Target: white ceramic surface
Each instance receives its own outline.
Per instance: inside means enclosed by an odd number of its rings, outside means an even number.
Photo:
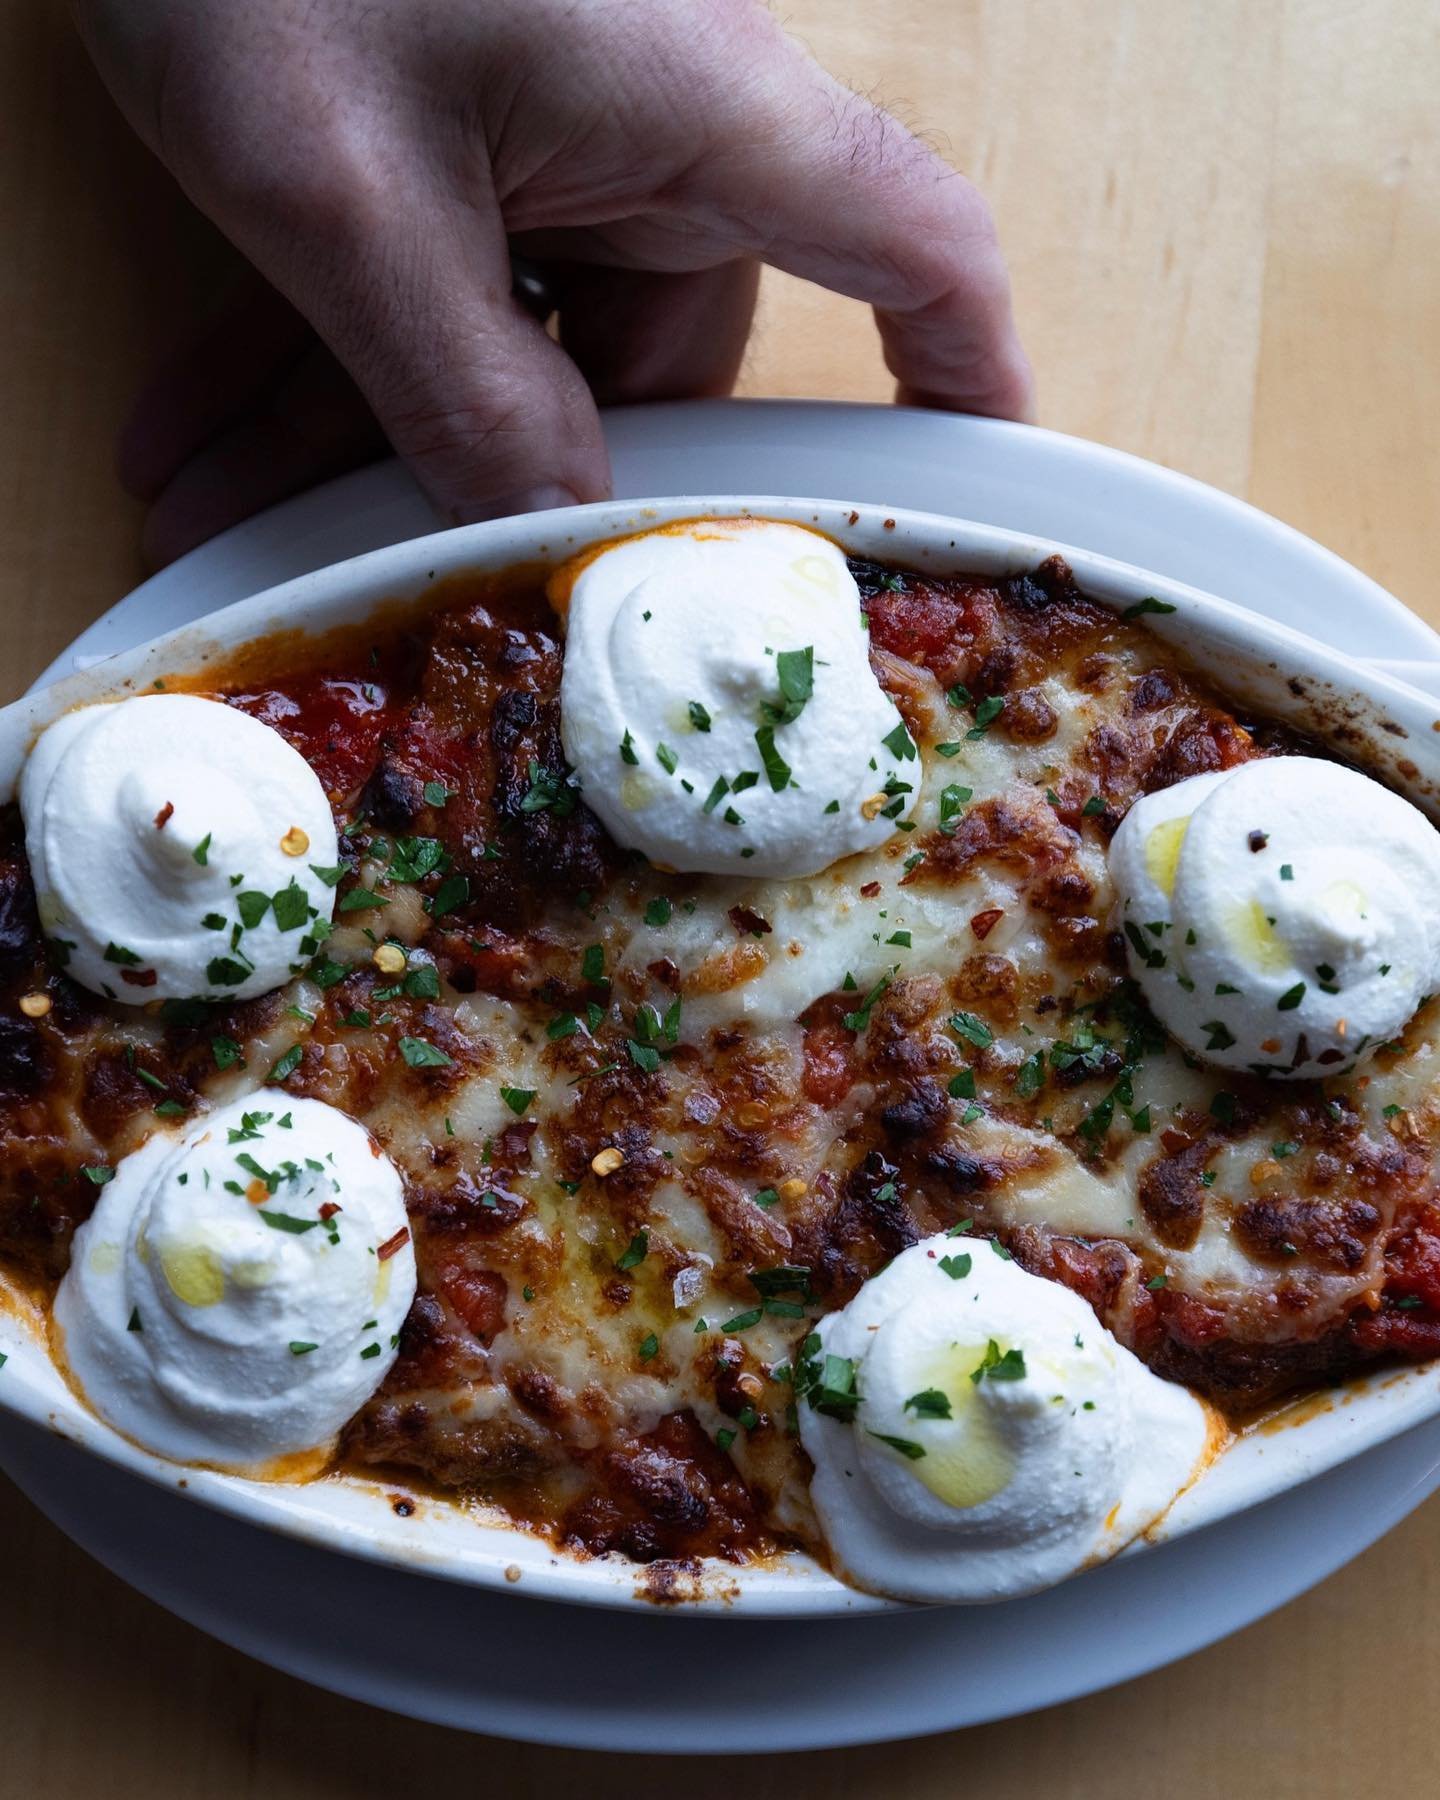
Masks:
[[[1260,1615],[1353,1556],[1440,1483],[1440,1432],[1427,1425],[1324,1477],[1202,1534],[999,1611],[903,1614],[842,1629],[699,1621],[676,1633],[666,1619],[546,1608],[359,1565],[191,1508],[12,1420],[0,1420],[0,1458],[55,1519],[130,1580],[202,1626],[298,1675],[419,1716],[555,1742],[735,1751],[861,1741],[934,1730],[1039,1706],[1152,1668]],[[618,488],[623,494],[662,485],[659,470],[695,472],[692,488],[727,486],[783,460],[786,484],[835,493],[875,491],[935,505],[959,486],[976,499],[973,510],[1014,525],[1064,518],[1074,540],[1153,561],[1283,615],[1287,596],[1303,594],[1306,619],[1329,638],[1392,657],[1428,686],[1438,642],[1411,614],[1317,546],[1198,484],[1097,447],[995,424],[857,408],[733,406],[636,410],[611,419]],[[387,464],[305,496],[208,546],[132,596],[74,646],[81,658],[140,639],[258,584],[415,529],[426,515],[404,476]],[[424,1622],[426,1651],[404,1671],[374,1638],[376,1616]],[[855,1629],[885,1633],[882,1680],[837,1683]],[[499,1631],[507,1641],[506,1657],[475,1656]],[[1125,1624],[1114,1629],[1116,1587],[1124,1582]],[[735,1652],[717,1673],[718,1631]]]

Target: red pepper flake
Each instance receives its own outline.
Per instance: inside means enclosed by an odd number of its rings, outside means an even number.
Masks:
[[[172,802],[167,801],[155,817],[154,825],[157,830],[163,829],[174,812],[174,807]]]
[[[1268,845],[1268,834],[1262,830],[1256,829],[1249,832],[1247,840],[1249,848],[1252,853],[1258,853]]]
[[[739,905],[729,908],[728,917],[737,931],[758,936],[770,934],[773,928],[769,922],[749,908]]]
[[[143,988],[155,986],[159,977],[155,969],[140,970],[122,969],[120,975],[123,981],[134,986]]]
[[[868,899],[877,898],[881,891],[881,885],[879,881],[871,881],[863,885],[860,890],[861,897]]]
[[[332,1201],[322,1204],[318,1211],[319,1219],[326,1221],[343,1211],[339,1204]]]
[[[1004,916],[1003,909],[993,908],[979,912],[970,919],[971,930],[977,939],[984,940]]]
[[[376,1253],[378,1260],[382,1263],[389,1260],[399,1252],[409,1240],[410,1234],[408,1227],[402,1227],[395,1235],[379,1246]]]

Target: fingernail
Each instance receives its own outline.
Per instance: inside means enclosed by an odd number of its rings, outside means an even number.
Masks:
[[[560,484],[547,484],[455,508],[456,523],[468,523],[496,519],[579,505],[579,497],[570,489]]]

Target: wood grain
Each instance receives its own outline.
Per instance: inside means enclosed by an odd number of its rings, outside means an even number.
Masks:
[[[932,132],[993,199],[1012,262],[1021,322],[1040,374],[1044,423],[1145,454],[1250,497],[1359,563],[1438,625],[1440,597],[1429,578],[1433,499],[1440,481],[1440,131],[1433,99],[1440,67],[1440,16],[1427,0],[911,0],[798,0],[785,16],[831,68]],[[1295,1800],[1437,1790],[1432,1699],[1440,1684],[1440,1500],[1319,1590],[1226,1644],[1111,1694],[963,1736],[846,1754],[701,1764],[543,1752],[399,1722],[298,1686],[208,1642],[103,1574],[0,1481],[0,1796],[301,1800],[448,1790],[525,1797],[577,1789],[600,1800],[673,1784],[694,1796],[1045,1796],[1047,1800],[1229,1794]],[[0,0],[0,699],[13,694],[87,621],[137,580],[139,508],[114,486],[110,445],[139,376],[229,274],[231,255],[125,133],[57,8]],[[743,391],[883,399],[889,388],[863,310],[780,278],[766,281]]]

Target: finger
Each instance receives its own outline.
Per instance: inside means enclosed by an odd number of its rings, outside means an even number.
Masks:
[[[735,102],[729,115],[710,124],[714,147],[694,160],[671,208],[688,214],[689,238],[724,238],[732,254],[744,253],[874,306],[888,366],[897,378],[901,397],[928,404],[1006,416],[1027,417],[1033,404],[1031,373],[1013,322],[1008,276],[988,205],[974,188],[894,118],[832,79],[770,21],[756,26],[772,34],[763,89]]]
[[[507,246],[498,213],[487,203],[466,204],[427,189],[428,176],[406,178],[402,204],[383,186],[378,190],[351,175],[351,189],[310,212],[298,229],[262,229],[243,249],[304,313],[353,377],[391,440],[445,518],[462,522],[606,497],[610,491],[609,466],[594,402],[572,360],[512,295]]]
[[[764,258],[787,271],[873,305],[888,367],[897,379],[900,397],[912,402],[1000,416],[1029,417],[1033,404],[1032,376],[1013,321],[1009,280],[989,207],[978,191],[888,115],[825,78],[831,92],[821,95],[809,121],[791,125],[787,166],[776,179],[781,205],[768,234]]]
[[[137,498],[153,501],[174,475],[218,430],[252,408],[285,371],[292,367],[313,335],[299,314],[267,283],[251,275],[192,342],[155,369],[134,403],[117,443],[117,472],[122,485]]]
[[[726,395],[733,389],[743,358],[757,298],[759,265],[749,260],[736,260],[703,270],[672,274],[573,264],[560,279],[560,342],[585,376],[599,405]]]
[[[217,534],[268,506],[381,455],[385,449],[385,436],[357,388],[330,354],[316,344],[288,376],[273,387],[263,404],[211,436],[170,478],[146,517],[141,549],[150,567],[161,567]]]

